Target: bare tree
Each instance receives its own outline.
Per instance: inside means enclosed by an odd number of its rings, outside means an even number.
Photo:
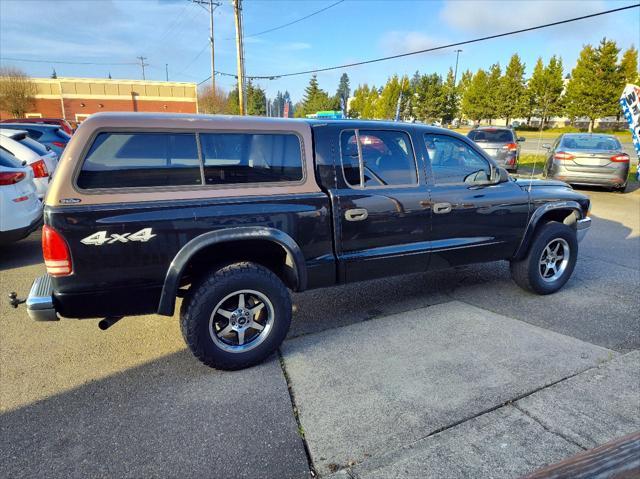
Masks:
[[[215,91],[209,86],[199,91],[198,96],[198,109],[200,113],[217,114],[226,114],[230,113],[229,106],[229,101],[227,93],[219,87],[216,87]]]
[[[9,113],[15,118],[23,117],[28,110],[34,105],[37,89],[35,84],[25,73],[18,69],[9,67],[0,68],[0,111],[4,111]]]

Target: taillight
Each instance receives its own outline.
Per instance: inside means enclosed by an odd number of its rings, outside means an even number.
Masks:
[[[0,172],[0,185],[11,185],[19,182],[23,180],[26,176],[24,172]]]
[[[623,162],[627,163],[630,161],[630,157],[626,153],[622,153],[622,154],[615,155],[610,158],[612,162]]]
[[[56,141],[54,141],[51,143],[57,147],[62,148],[64,149],[66,145],[65,143]]]
[[[509,143],[505,145],[502,148],[508,151],[517,151],[517,149],[518,145],[515,143]]]
[[[43,159],[42,159],[35,162],[30,165],[34,172],[34,177],[37,178],[41,178],[48,177],[49,175],[48,170],[45,163]]]
[[[568,160],[572,160],[576,157],[575,156],[569,153],[559,151],[555,153],[553,158],[557,160],[561,160],[565,161]]]
[[[44,225],[42,231],[42,246],[44,259],[47,273],[53,276],[65,276],[72,274],[72,262],[67,244],[63,237],[54,229],[48,225]]]

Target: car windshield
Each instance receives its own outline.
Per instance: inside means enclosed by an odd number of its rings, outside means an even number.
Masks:
[[[560,147],[567,149],[582,150],[620,150],[621,146],[618,140],[612,137],[600,135],[572,135],[563,137]]]
[[[477,130],[473,130],[468,134],[468,138],[476,142],[503,143],[509,143],[514,141],[513,134],[511,130],[503,129],[479,129]]]

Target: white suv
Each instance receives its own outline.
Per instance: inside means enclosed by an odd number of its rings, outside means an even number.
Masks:
[[[36,186],[38,197],[42,200],[48,188],[50,180],[57,165],[58,157],[56,153],[29,137],[26,131],[6,129],[0,128],[0,149],[1,149],[11,154],[19,160],[25,162],[33,170],[34,182]]]
[[[25,237],[40,226],[42,219],[42,204],[38,199],[33,179],[33,171],[30,167],[22,165],[15,157],[0,149],[0,245],[19,240]]]

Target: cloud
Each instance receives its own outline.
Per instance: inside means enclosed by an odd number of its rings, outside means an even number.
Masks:
[[[545,1],[527,2],[508,0],[462,0],[456,1],[448,0],[440,12],[440,18],[450,27],[457,30],[477,34],[485,34],[500,33],[511,30],[529,27],[606,10],[604,3],[600,0],[587,2],[582,0]],[[578,22],[561,28],[567,29],[581,28]]]
[[[386,55],[392,55],[404,53],[417,50],[429,49],[443,43],[420,32],[414,31],[388,31],[382,35],[379,41],[379,45],[382,51]]]
[[[285,43],[280,46],[280,49],[286,51],[298,51],[310,49],[312,48],[312,45],[308,43],[302,42],[288,42],[290,43]]]

